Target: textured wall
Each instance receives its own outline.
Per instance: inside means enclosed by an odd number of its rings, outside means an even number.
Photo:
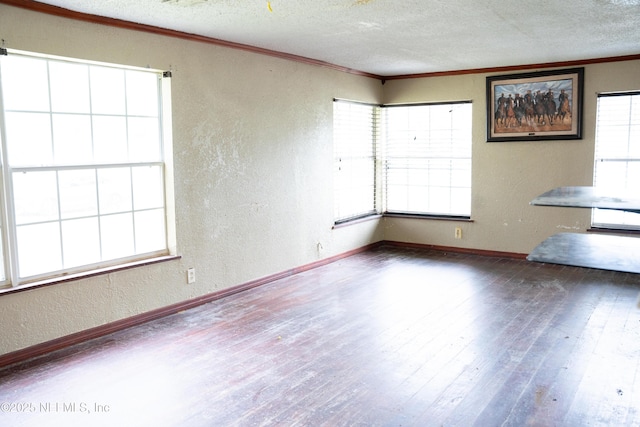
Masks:
[[[332,184],[332,99],[337,97],[379,102],[383,87],[379,81],[294,62],[211,45],[73,21],[0,5],[0,36],[9,48],[108,62],[172,70],[173,138],[177,253],[183,259],[15,294],[0,295],[0,355],[9,352],[293,268],[383,239],[377,220],[333,231]],[[195,266],[197,279],[196,284],[186,285],[186,270]]]

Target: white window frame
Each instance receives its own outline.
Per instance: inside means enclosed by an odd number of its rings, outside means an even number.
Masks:
[[[176,249],[171,128],[171,72],[134,67],[7,49],[1,53],[46,61],[48,70],[50,63],[82,64],[92,69],[117,69],[129,74],[152,73],[157,76],[157,115],[150,116],[150,120],[157,123],[159,153],[155,159],[145,159],[146,154],[136,158],[130,157],[126,160],[117,160],[111,163],[99,160],[77,162],[57,163],[34,165],[11,165],[7,128],[8,124],[6,114],[20,112],[5,110],[3,99],[1,65],[0,70],[0,140],[2,144],[0,184],[0,199],[2,226],[2,248],[5,277],[0,283],[0,288],[11,288],[54,280],[61,277],[78,276],[103,269],[134,264],[137,262],[175,254]],[[104,246],[99,242],[100,257],[85,264],[68,265],[28,274],[20,272],[19,248],[17,228],[21,226],[16,222],[16,202],[13,178],[14,174],[30,174],[50,171],[58,178],[61,174],[88,171],[86,176],[104,171],[118,169],[132,173],[150,171],[157,174],[150,182],[158,191],[153,202],[147,207],[133,205],[134,201],[139,205],[142,199],[132,194],[130,209],[124,208],[122,212],[113,212],[112,218],[117,214],[129,215],[133,220],[133,236],[135,240],[135,218],[147,213],[162,221],[163,236],[158,236],[156,227],[152,238],[156,243],[151,247],[109,257],[103,257]],[[77,225],[85,219],[98,225],[110,215],[96,207],[98,213],[75,217],[65,217],[60,213],[61,187],[56,178],[58,218],[43,223],[57,224],[60,231],[59,252],[64,253],[63,228],[75,220]],[[96,135],[93,128],[94,118],[102,115],[90,111],[89,113],[77,113],[91,123],[91,146],[93,151]],[[36,113],[50,116],[67,114],[51,109],[51,90],[49,87],[49,109]],[[128,124],[135,115],[126,112],[122,116]],[[99,199],[99,185],[96,177],[95,184],[95,197]],[[82,251],[82,245],[75,245],[76,250]],[[103,200],[96,200],[97,207]],[[32,224],[41,224],[37,221]]]
[[[384,167],[385,215],[413,215],[431,217],[469,219],[471,215],[472,119],[472,101],[393,105],[385,105],[383,109]]]
[[[615,191],[623,190],[638,191],[638,184],[640,180],[640,91],[605,93],[598,94],[597,103],[596,136],[594,162],[594,186],[602,188],[610,188]],[[613,210],[593,209],[591,224],[593,228],[640,231],[640,214],[629,212]]]
[[[375,105],[334,99],[334,221],[338,224],[377,214],[396,216],[416,216],[430,218],[471,219],[472,119],[472,101],[389,105]],[[351,150],[357,154],[366,151],[373,153],[373,157],[367,154],[366,159],[373,167],[364,177],[360,169],[353,173],[344,173],[356,169],[343,166],[345,162],[343,156]],[[407,198],[407,203],[403,207],[397,208],[397,195],[401,192],[422,199],[416,204]],[[390,123],[393,112],[403,111],[414,117],[401,123]],[[358,110],[353,114],[348,107]],[[347,164],[353,160],[353,156],[348,158]],[[397,180],[399,174],[405,175]]]

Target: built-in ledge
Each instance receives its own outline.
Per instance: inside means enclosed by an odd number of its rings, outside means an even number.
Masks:
[[[526,258],[531,261],[600,269],[634,273],[640,273],[640,239],[635,237],[617,236],[598,234],[560,233],[548,238],[536,247]]]
[[[529,255],[526,259],[533,261],[600,269],[634,273],[640,273],[640,239],[637,232],[597,228],[592,228],[590,233],[559,233],[548,238],[538,245]],[[552,206],[570,208],[595,208],[625,211],[640,214],[640,200],[637,195],[628,191],[584,186],[570,186],[555,188],[542,194],[531,201],[531,205],[540,206]]]

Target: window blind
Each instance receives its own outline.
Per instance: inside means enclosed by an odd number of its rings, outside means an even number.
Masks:
[[[471,208],[471,102],[415,105],[384,106],[383,113],[385,198],[386,212],[447,216],[469,217]]]
[[[377,213],[376,192],[376,148],[379,108],[373,105],[340,100],[334,100],[334,124],[334,221],[338,223]]]

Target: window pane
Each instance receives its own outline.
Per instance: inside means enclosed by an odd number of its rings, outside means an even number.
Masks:
[[[626,162],[610,161],[601,160],[603,161],[596,162],[596,185],[600,187],[611,188],[615,188],[621,183],[626,183],[627,167]]]
[[[57,181],[56,172],[52,171],[45,171],[41,172],[17,172],[12,175],[13,185],[15,215],[17,224],[25,224],[55,220],[59,219],[58,218]]]
[[[60,206],[61,218],[63,219],[97,215],[97,196],[95,170],[74,170],[60,171],[58,174],[60,198]]]
[[[90,113],[88,77],[88,66],[83,64],[76,64],[64,62],[50,61],[49,66],[51,94],[51,108],[54,112],[77,113]]]
[[[629,229],[640,229],[640,219],[638,214],[628,212],[603,209],[594,209],[593,222],[599,226],[614,228]]]
[[[430,210],[429,206],[429,192],[427,192],[425,186],[415,185],[411,185],[406,188],[406,207],[404,210],[405,212],[414,213],[424,212]]]
[[[90,116],[86,115],[69,115],[53,114],[53,123],[54,155],[56,164],[60,165],[85,164],[92,163],[93,159],[92,150],[92,137]]]
[[[126,71],[126,78],[127,114],[137,116],[158,116],[158,79],[156,75],[151,73],[132,71]]]
[[[602,146],[598,147],[601,154],[605,154],[609,158],[625,158],[628,152],[628,144],[629,128],[625,126],[601,126],[599,129],[599,134],[602,138],[606,135],[607,141],[601,140]]]
[[[112,168],[108,169],[102,169],[98,170],[99,205],[101,214],[106,214],[130,211],[132,210],[131,177],[130,168]]]
[[[386,204],[391,207],[398,206],[408,206],[409,194],[409,187],[404,185],[392,186],[387,186],[387,195]],[[393,208],[387,208],[387,211],[393,211]]]
[[[5,110],[28,111],[49,111],[49,91],[47,61],[40,59],[23,57],[10,55],[2,60],[2,81],[4,106]]]
[[[468,214],[471,210],[471,188],[451,188],[451,214],[456,215],[464,215]]]
[[[101,233],[102,251],[103,259],[116,259],[126,257],[135,254],[134,246],[133,215],[130,213],[110,215],[101,217],[100,224]]]
[[[640,159],[640,141],[640,125],[632,125],[629,129],[629,140],[634,142],[629,144],[628,151],[629,149],[628,157],[633,158]],[[640,121],[640,113],[637,113],[638,119]],[[637,108],[638,111],[640,111],[640,104]]]
[[[5,113],[9,164],[14,167],[23,166],[36,166],[51,165],[53,161],[50,117],[49,113]]]
[[[154,210],[138,212],[134,213],[135,227],[135,231],[136,253],[141,254],[161,250],[166,247],[165,231],[164,212],[163,208]]]
[[[128,158],[127,140],[126,117],[108,116],[93,116],[93,123],[94,158],[96,163],[108,164],[109,163],[120,163],[127,162]]]
[[[426,166],[428,167],[429,171],[429,178],[430,182],[436,185],[441,186],[450,186],[451,180],[452,171],[450,167],[450,161],[444,160],[431,160],[426,162]]]
[[[126,114],[125,84],[125,74],[124,70],[112,68],[92,66],[90,69],[91,87],[91,102],[93,114],[122,115]]]
[[[131,161],[157,161],[161,159],[160,141],[159,134],[159,121],[155,118],[129,118],[128,127],[129,154]]]
[[[60,241],[60,231],[58,222],[48,223],[24,226],[18,226],[16,231],[17,237],[19,268],[21,277],[26,277],[54,271],[62,270],[62,261]]]
[[[451,187],[455,187],[470,188],[471,178],[471,160],[459,160],[457,159],[452,161]]]
[[[428,189],[429,206],[428,204],[427,212],[435,214],[451,214],[451,193],[449,187],[439,187],[433,186]]]
[[[95,217],[66,221],[62,221],[62,235],[64,262],[64,268],[69,268],[96,263],[100,261],[100,246],[98,226],[98,219]]]
[[[164,197],[162,171],[159,166],[132,167],[133,191],[134,210],[139,210],[153,208],[158,208],[164,206]]]

